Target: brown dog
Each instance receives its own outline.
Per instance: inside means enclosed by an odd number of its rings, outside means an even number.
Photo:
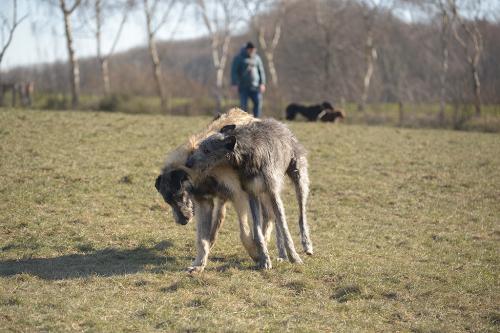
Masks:
[[[324,111],[320,114],[318,118],[322,121],[325,122],[332,122],[336,123],[345,119],[345,112],[341,109],[336,109],[332,111],[328,110],[329,111]]]

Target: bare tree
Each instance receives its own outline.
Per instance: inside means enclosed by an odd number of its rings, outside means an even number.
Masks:
[[[332,81],[332,75],[333,71],[332,64],[332,59],[333,55],[332,48],[332,34],[331,27],[328,21],[324,18],[322,4],[323,3],[319,0],[314,1],[315,11],[315,22],[321,33],[323,37],[324,41],[324,61],[323,63],[324,67],[323,71],[324,79],[324,86],[327,90],[328,83]],[[327,93],[327,91],[324,92]]]
[[[402,0],[403,4],[420,7],[422,10],[433,18],[436,17],[439,22],[439,35],[440,53],[439,92],[439,107],[438,118],[437,118],[439,125],[443,126],[445,119],[445,113],[447,98],[447,80],[449,65],[449,42],[451,35],[450,33],[451,29],[451,22],[452,16],[450,2],[449,0]]]
[[[474,99],[474,104],[476,116],[481,116],[481,84],[479,74],[479,65],[483,49],[483,42],[482,35],[479,29],[477,17],[467,21],[459,12],[456,0],[448,0],[453,16],[453,18],[456,22],[452,25],[454,37],[463,49],[465,54],[466,60],[469,66],[472,78]],[[480,4],[479,0],[476,4]]]
[[[93,9],[94,12],[95,28],[93,32],[96,40],[97,55],[97,59],[99,63],[102,81],[103,91],[105,95],[109,95],[111,90],[110,86],[109,69],[108,64],[110,58],[114,52],[121,35],[131,9],[133,5],[133,0],[126,0],[125,3],[120,3],[116,6],[103,6],[110,0],[94,0]],[[113,40],[112,44],[107,53],[103,52],[102,47],[102,34],[103,26],[105,21],[104,17],[108,16],[106,12],[117,10],[117,9],[121,9],[122,11],[120,23]]]
[[[161,27],[166,24],[173,9],[178,0],[155,0],[150,4],[149,0],[143,0],[143,6],[146,22],[146,27],[148,43],[148,47],[153,68],[153,72],[157,93],[160,98],[162,110],[167,110],[169,103],[164,85],[161,65],[156,43],[156,36]],[[160,8],[162,3],[165,8]]]
[[[362,91],[358,106],[358,111],[364,111],[365,109],[374,70],[375,63],[377,59],[377,52],[375,44],[375,25],[380,16],[384,13],[389,16],[395,4],[392,0],[365,0],[363,4],[363,19],[365,30],[364,55],[365,63],[365,70],[362,85]]]
[[[444,0],[435,0],[438,7],[441,21],[440,28],[441,59],[440,87],[440,107],[438,115],[438,121],[441,126],[444,124],[445,113],[446,103],[446,84],[448,68],[449,51],[450,21],[450,16],[449,9],[447,5]]]
[[[236,16],[237,2],[233,0],[213,0],[207,6],[207,1],[203,0],[197,0],[197,6],[206,27],[208,31],[211,45],[212,61],[216,71],[216,76],[214,93],[216,100],[216,111],[220,112],[222,109],[224,74],[229,53],[229,47],[232,36],[231,33],[239,18]]]
[[[74,47],[73,33],[72,29],[71,20],[71,15],[77,8],[80,4],[82,0],[75,0],[72,6],[68,6],[66,0],[59,0],[59,7],[63,15],[67,48],[70,65],[70,70],[72,101],[72,106],[73,110],[77,106],[79,101],[80,87],[80,76],[78,60],[76,54]]]
[[[10,20],[1,13],[0,14],[1,25],[2,41],[2,45],[0,53],[0,65],[1,65],[4,55],[11,43],[16,29],[23,20],[27,18],[27,14],[19,18],[17,11],[17,0],[13,0],[13,6],[12,19],[10,23]],[[7,37],[4,41],[4,35],[5,31],[7,33]]]
[[[345,11],[347,7],[346,2],[340,1],[335,1],[315,0],[312,4],[314,26],[319,44],[320,57],[323,58],[318,65],[319,72],[322,80],[321,86],[323,90],[323,96],[329,96],[332,91],[332,84],[337,81],[334,80],[334,75],[338,60],[338,54],[339,56],[348,45],[339,42],[336,36],[341,27],[340,20],[337,20]]]
[[[376,49],[374,45],[373,34],[374,26],[378,8],[376,3],[372,2],[372,8],[365,8],[363,15],[363,19],[366,31],[365,38],[364,52],[365,64],[365,73],[363,79],[361,99],[358,105],[358,111],[365,111],[366,101],[367,101],[370,84],[374,69],[374,63],[377,58],[377,53]]]
[[[271,82],[274,88],[278,88],[278,75],[275,64],[275,52],[282,35],[282,27],[284,18],[286,14],[286,10],[288,2],[287,0],[256,0],[252,1],[242,0],[242,2],[250,16],[250,25],[257,35],[258,44],[264,55],[266,63],[268,67],[271,79]],[[270,8],[274,8],[276,11],[271,24],[266,25],[261,18],[261,10]]]

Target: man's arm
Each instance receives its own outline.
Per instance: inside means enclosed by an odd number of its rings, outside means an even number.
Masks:
[[[259,91],[262,93],[264,93],[266,89],[266,85],[265,87],[266,81],[266,77],[264,68],[263,63],[260,57],[260,55],[257,59],[257,67],[259,74]]]
[[[232,86],[236,86],[239,85],[239,57],[237,56],[236,55],[233,59],[231,69],[231,84]]]
[[[265,71],[262,60],[261,61],[260,55],[257,60],[257,67],[259,72],[259,76],[260,80],[259,81],[259,85],[265,85],[266,83],[266,76]]]

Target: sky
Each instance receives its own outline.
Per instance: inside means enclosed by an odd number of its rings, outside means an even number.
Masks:
[[[19,66],[67,59],[67,53],[62,15],[57,6],[48,5],[46,0],[18,0],[18,16],[29,15],[19,26],[0,66],[0,70],[4,70]],[[207,30],[191,7],[184,12],[179,8],[174,9],[171,14],[173,24],[167,25],[159,31],[158,38],[163,40],[176,39],[176,40],[197,38],[207,34]],[[146,46],[145,21],[143,12],[140,7],[131,13],[116,48],[115,53],[139,46]],[[86,28],[80,12],[74,12],[72,21],[74,25],[75,46],[79,58],[96,55],[96,50],[95,40],[90,30]],[[120,12],[118,14],[107,19],[103,32],[103,47],[105,53],[109,51],[121,19]],[[486,15],[492,14],[493,8],[496,19],[500,16],[500,0],[482,0]],[[11,20],[13,0],[0,0],[0,15]],[[418,15],[407,10],[400,10],[394,14],[404,20],[409,21],[415,20]],[[5,34],[0,34],[0,45],[6,39]],[[466,0],[472,3],[477,0]],[[71,4],[74,0],[66,0]],[[175,29],[175,35],[171,31]]]
[[[29,15],[18,27],[11,44],[6,52],[0,69],[5,70],[13,67],[67,59],[67,53],[62,15],[57,7],[48,5],[41,0],[18,0],[18,16]],[[185,12],[181,24],[176,24],[182,12],[180,7],[171,12],[174,24],[167,25],[159,30],[158,38],[166,40],[173,39],[185,39],[196,38],[207,34],[205,26],[198,23],[196,17]],[[146,45],[145,21],[143,11],[136,10],[129,16],[114,53],[138,46]],[[96,45],[92,32],[84,28],[85,24],[81,22],[83,17],[80,13],[75,12],[73,17],[75,40],[75,48],[80,58],[96,54]],[[109,18],[103,30],[103,46],[104,52],[108,52],[111,47],[121,20],[121,13],[113,17]],[[0,13],[11,20],[12,14],[12,0],[0,0]],[[1,45],[6,38],[5,33],[0,39]],[[171,34],[175,28],[175,34]]]

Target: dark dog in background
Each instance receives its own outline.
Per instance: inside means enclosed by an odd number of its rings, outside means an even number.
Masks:
[[[337,109],[333,111],[324,111],[326,112],[322,115],[320,115],[319,119],[324,122],[337,122],[343,120],[345,117],[345,112],[341,109]]]
[[[319,120],[327,122],[335,122],[345,118],[345,114],[343,110],[337,110],[328,102],[324,102],[318,105],[306,106],[294,103],[287,106],[286,111],[286,120],[294,120],[297,114],[301,114],[303,116],[309,121],[315,121]]]

